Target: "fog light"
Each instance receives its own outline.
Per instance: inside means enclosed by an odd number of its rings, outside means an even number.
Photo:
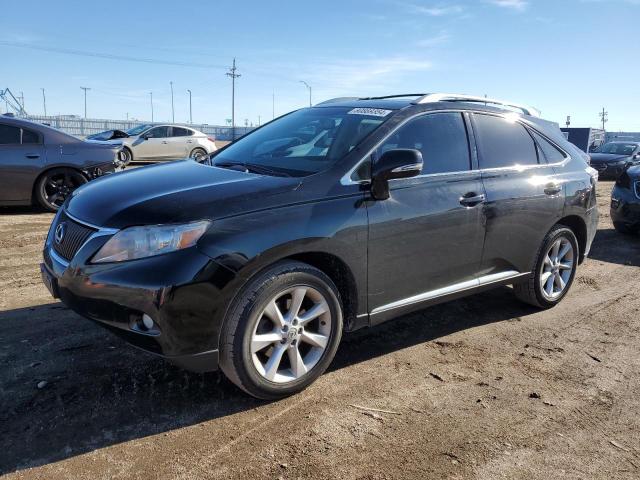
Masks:
[[[151,317],[146,314],[143,314],[142,321],[143,325],[146,330],[152,330],[154,326],[154,322]]]

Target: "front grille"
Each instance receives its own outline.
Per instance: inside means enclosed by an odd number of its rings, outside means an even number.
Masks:
[[[80,248],[92,234],[96,232],[97,230],[78,223],[68,217],[64,210],[59,217],[57,224],[53,228],[53,238],[52,242],[54,250],[65,259],[70,261],[75,255]],[[62,240],[58,241],[59,235],[55,235],[60,225],[63,225],[63,231]]]

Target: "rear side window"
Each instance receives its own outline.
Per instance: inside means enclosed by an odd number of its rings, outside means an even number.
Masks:
[[[185,128],[177,127],[173,127],[172,130],[172,136],[175,137],[192,136],[193,132]]]
[[[20,144],[20,128],[12,126],[0,124],[0,145]]]
[[[534,131],[532,134],[536,141],[539,147],[539,150],[541,155],[540,159],[540,163],[557,163],[561,162],[566,158],[564,153],[562,152],[538,133]]]
[[[399,129],[380,146],[376,153],[376,158],[380,158],[383,153],[391,149],[402,148],[416,149],[422,152],[424,165],[423,174],[443,173],[465,171],[470,170],[470,154],[466,127],[461,113],[436,113],[422,116],[410,121]]]
[[[538,156],[533,138],[521,124],[506,120],[501,117],[479,114],[474,114],[474,120],[478,142],[480,167],[481,169],[533,165],[538,165]]]
[[[35,132],[28,130],[23,129],[22,132],[22,143],[25,144],[39,144],[41,143],[40,136]]]

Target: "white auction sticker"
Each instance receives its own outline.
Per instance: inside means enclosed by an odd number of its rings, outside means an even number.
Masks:
[[[348,112],[348,114],[359,115],[365,115],[369,116],[384,117],[391,113],[391,110],[372,108],[355,108]]]

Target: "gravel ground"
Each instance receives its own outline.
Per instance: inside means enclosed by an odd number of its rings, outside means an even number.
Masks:
[[[507,287],[435,307],[345,338],[330,371],[305,392],[283,401],[267,403],[250,399],[218,374],[190,374],[133,348],[53,301],[40,283],[38,267],[41,246],[52,216],[29,209],[0,209],[0,472],[11,478],[69,479],[136,478],[348,478],[371,479],[404,478],[539,478],[640,478],[640,403],[639,300],[640,239],[616,234],[608,216],[610,181],[599,185],[601,221],[590,259],[580,269],[571,292],[558,308],[542,312],[518,303]]]

